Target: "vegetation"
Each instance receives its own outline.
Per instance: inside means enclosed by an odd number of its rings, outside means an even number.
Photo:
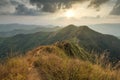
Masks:
[[[51,55],[45,56],[41,56],[41,58],[34,63],[35,67],[37,68],[40,75],[43,76],[43,80],[119,80],[119,73],[116,72],[118,71],[113,71],[108,68],[107,70],[107,68],[105,69],[101,67],[100,66],[95,64],[91,64],[90,62],[84,61],[77,59],[64,59],[52,54]]]
[[[25,59],[24,59],[20,57],[15,57],[17,58],[13,58],[9,59],[5,62],[0,64],[0,80],[26,80],[27,78],[28,68],[27,70],[28,65],[26,63]]]
[[[48,46],[41,46],[33,50],[28,52],[25,56],[15,57],[8,59],[3,63],[1,61],[0,68],[0,79],[3,80],[119,80],[120,78],[120,72],[119,67],[115,67],[117,68],[111,66],[109,60],[107,60],[106,55],[96,56],[94,55],[89,53],[75,44],[72,43],[67,41],[57,42],[55,44]]]
[[[120,53],[119,55],[120,50],[119,48],[120,44],[120,40],[114,36],[106,35],[96,32],[90,29],[86,26],[77,27],[73,25],[69,25],[69,26],[62,29],[56,32],[40,32],[32,34],[25,34],[27,35],[21,34],[17,35],[13,37],[4,38],[0,38],[0,56],[1,58],[6,57],[5,59],[0,62],[0,79],[3,80],[119,80],[120,78],[120,62],[110,62],[110,60],[115,61],[116,59],[116,61],[120,60]],[[22,55],[20,54],[24,54],[26,55],[20,56],[17,54]],[[35,47],[38,47],[33,50],[29,50],[34,48]],[[18,54],[14,53],[12,52],[18,52]],[[39,45],[45,45],[39,47]],[[100,52],[102,53],[103,51],[103,54],[99,54]],[[46,45],[48,44],[53,44],[51,45]],[[10,52],[9,54],[7,53]]]
[[[7,56],[8,55],[7,53],[12,51],[14,54],[14,52],[25,53],[30,50],[41,45],[45,45],[52,44],[58,41],[70,40],[74,40],[74,42],[75,42],[81,47],[90,52],[91,51],[93,50],[100,53],[105,52],[103,51],[108,50],[110,51],[110,55],[111,61],[116,61],[120,60],[120,53],[119,55],[120,49],[120,41],[119,39],[115,37],[110,35],[106,35],[96,32],[92,30],[86,26],[77,27],[73,25],[70,25],[62,29],[55,32],[40,32],[32,34],[28,34],[24,35],[24,34],[13,36],[15,37],[3,38],[5,39],[0,39],[0,57],[2,57],[2,58]]]

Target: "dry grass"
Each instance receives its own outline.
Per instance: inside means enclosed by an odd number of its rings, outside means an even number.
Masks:
[[[110,70],[108,66],[108,69],[106,68],[104,68],[96,64],[93,64],[87,61],[83,61],[78,59],[72,59],[68,58],[64,59],[65,58],[60,58],[60,57],[53,54],[48,54],[50,55],[46,55],[40,56],[40,57],[34,64],[37,69],[39,70],[39,74],[43,76],[43,80],[119,80],[120,74],[119,76],[120,72],[119,71],[111,70]]]
[[[26,80],[27,74],[28,73],[27,64],[25,64],[26,62],[23,58],[19,57],[15,58],[9,59],[3,64],[0,64],[0,80]]]
[[[120,72],[119,68],[113,68],[110,63],[105,54],[98,56],[94,57],[94,63],[91,62],[86,60],[85,61],[80,59],[81,58],[73,57],[68,57],[65,52],[61,49],[55,46],[43,46],[29,52],[26,56],[22,57],[17,57],[6,60],[6,63],[5,61],[3,65],[1,62],[0,67],[0,80],[30,80],[30,78],[33,79],[39,80],[40,77],[40,80],[119,80],[120,78]],[[29,71],[29,68],[33,69]],[[119,66],[119,63],[118,64]]]

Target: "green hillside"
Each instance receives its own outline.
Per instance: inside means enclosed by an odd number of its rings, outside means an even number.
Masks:
[[[4,57],[8,55],[9,56],[8,52],[9,53],[10,52],[14,52],[21,53],[22,52],[23,53],[38,46],[43,44],[43,42],[44,44],[47,37],[48,37],[50,33],[46,32],[38,32],[40,33],[30,34],[25,34],[27,35],[23,34],[20,34],[13,37],[3,38],[1,39],[0,46],[1,50],[0,48],[0,53],[3,55],[0,55],[2,57]]]
[[[24,35],[20,34],[22,35],[17,35],[13,37],[5,38],[0,43],[0,47],[1,57],[3,57],[9,54],[6,54],[12,51],[13,52],[18,52],[23,53],[31,49],[41,45],[45,45],[54,43],[58,41],[62,41],[67,40],[75,42],[77,44],[83,48],[88,51],[94,51],[98,53],[103,53],[101,52],[109,51],[110,55],[112,59],[113,60],[117,59],[120,60],[120,53],[119,55],[120,49],[120,41],[119,39],[115,37],[110,35],[106,35],[99,33],[95,31],[94,31],[86,26],[82,26],[78,27],[73,25],[67,25],[69,26],[65,27],[62,29],[55,32],[40,32],[32,34]]]
[[[0,79],[3,80],[119,80],[120,76],[119,75],[119,69],[110,67],[110,63],[108,62],[104,67],[105,59],[102,63],[103,57],[93,57],[93,55],[91,55],[86,51],[82,48],[78,46],[77,45],[67,41],[63,41],[61,42],[57,42],[54,44],[45,46],[41,46],[30,51],[23,56],[21,56],[10,58],[4,61],[4,63],[1,62],[0,65]],[[100,62],[101,64],[97,63]]]

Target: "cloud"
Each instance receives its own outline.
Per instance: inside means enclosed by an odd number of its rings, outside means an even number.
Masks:
[[[16,9],[14,14],[19,15],[34,15],[32,16],[36,15],[39,15],[39,11],[35,9],[26,7],[24,4],[20,4],[14,9]]]
[[[113,15],[120,15],[120,0],[117,0],[116,4],[110,14]]]
[[[63,10],[65,10],[73,7],[73,5],[77,3],[77,4],[82,5],[82,3],[85,4],[83,3],[88,2],[87,6],[89,6],[85,9],[91,8],[99,11],[101,7],[100,6],[112,0],[1,0],[0,3],[0,15],[31,15],[29,16],[33,15],[31,16],[39,15],[47,13],[54,13],[62,9]],[[116,15],[120,15],[120,0],[118,0],[111,13],[111,14]]]
[[[9,0],[1,0],[0,3],[0,8],[6,5],[9,5]]]
[[[109,1],[111,0],[91,0],[90,5],[89,3],[89,7],[93,6],[94,8],[101,7],[99,6]]]
[[[72,4],[85,2],[88,1],[91,3],[87,6],[90,7],[99,8],[100,6],[101,5],[107,2],[108,1],[110,0],[30,0],[30,3],[37,6],[39,8],[43,10],[41,11],[48,12],[55,12],[60,9],[67,9],[72,7]]]
[[[39,15],[40,13],[39,9],[38,11],[36,7],[31,5],[29,2],[29,0],[1,0],[0,3],[0,15],[33,15],[31,16],[35,15]]]
[[[12,13],[14,10],[14,5],[13,7],[10,1],[11,0],[1,0],[0,3],[0,14],[5,15]]]
[[[87,0],[30,0],[30,3],[34,5],[37,5],[38,8],[42,9],[42,11],[47,12],[55,12],[60,9],[64,9],[72,7],[72,3],[73,4],[76,2],[82,2]]]

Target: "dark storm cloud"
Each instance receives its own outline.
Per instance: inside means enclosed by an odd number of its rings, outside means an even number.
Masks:
[[[66,9],[71,7],[72,5],[72,4],[76,3],[80,3],[88,1],[90,1],[90,5],[89,3],[88,7],[92,7],[97,8],[102,4],[106,3],[106,2],[110,0],[30,0],[30,3],[34,5],[37,5],[38,8],[42,9],[42,11],[47,12],[54,12],[62,8],[62,9]]]
[[[5,7],[3,6],[9,5],[9,0],[1,0],[0,3],[0,8]]]
[[[0,0],[0,7],[3,8],[7,6],[12,6],[20,4],[21,3],[16,0]]]
[[[16,5],[22,4],[19,2],[14,0],[10,0],[10,3],[15,6]]]
[[[12,15],[10,14],[15,15],[38,15],[43,12],[46,12],[53,13],[61,9],[67,9],[71,8],[73,4],[77,3],[81,3],[89,1],[90,3],[88,4],[88,8],[93,7],[96,9],[100,9],[100,6],[105,3],[111,0],[0,0],[0,14],[8,15],[8,14]],[[112,14],[116,15],[120,15],[120,0],[118,0],[111,13]],[[34,8],[28,7],[28,4],[29,3],[30,3],[29,5],[32,6],[33,5],[37,7],[36,9]],[[14,7],[14,11],[12,13],[11,9],[12,11]],[[28,2],[28,3],[27,3],[24,2]],[[12,5],[12,10],[11,8]]]
[[[90,1],[89,7],[94,6],[92,7],[97,8],[101,5],[109,1],[110,0],[91,0],[91,3]]]
[[[16,10],[14,14],[19,15],[38,15],[40,13],[36,10],[31,8],[27,8],[24,4],[19,4],[16,8]]]
[[[11,3],[10,3],[10,0],[0,0],[0,15],[7,15],[10,14],[11,11],[13,10],[11,9]],[[11,11],[10,10],[11,10]]]
[[[25,5],[28,5],[29,1],[30,0],[1,0],[0,3],[0,15],[39,15],[40,12],[36,9],[35,8],[31,8]],[[28,2],[28,3],[27,4],[27,2]],[[31,5],[31,4],[30,3],[30,5]]]
[[[116,4],[110,14],[115,15],[120,15],[120,0],[117,0]]]
[[[30,0],[30,3],[34,5],[37,5],[38,8],[42,9],[42,11],[47,12],[54,12],[60,9],[63,9],[70,8],[72,5],[73,4],[76,2],[81,2],[86,1],[88,0]]]

